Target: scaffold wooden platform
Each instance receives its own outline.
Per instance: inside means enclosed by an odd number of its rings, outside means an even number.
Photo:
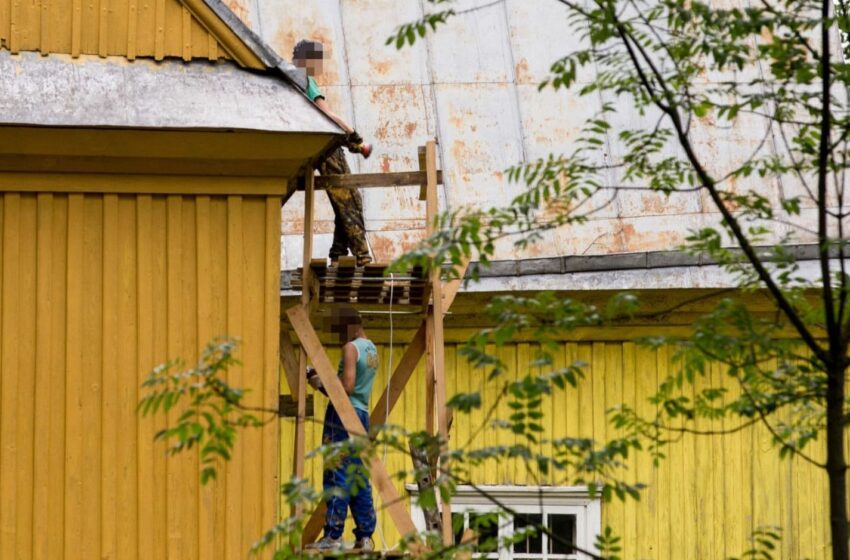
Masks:
[[[443,318],[457,294],[465,267],[457,271],[456,279],[443,283],[439,268],[428,271],[418,268],[389,274],[386,262],[357,267],[353,257],[342,257],[336,265],[329,266],[326,259],[313,259],[313,213],[315,192],[319,183],[322,187],[349,188],[420,185],[420,200],[424,201],[428,235],[433,233],[438,211],[437,185],[442,181],[436,160],[436,141],[432,140],[419,149],[420,170],[416,172],[316,177],[312,169],[308,169],[304,181],[305,202],[303,258],[301,267],[293,278],[293,288],[301,290],[301,303],[286,310],[281,326],[280,348],[282,365],[296,406],[293,475],[303,479],[305,458],[306,370],[309,361],[316,370],[332,403],[349,435],[366,435],[364,430],[311,321],[311,313],[322,307],[345,304],[361,309],[367,306],[396,309],[400,306],[418,311],[422,318],[420,325],[395,368],[370,415],[370,426],[381,426],[400,398],[419,362],[424,356],[426,376],[425,393],[426,431],[436,435],[447,445],[449,420],[445,380]],[[371,454],[367,460],[372,480],[381,502],[401,535],[416,537],[416,528],[379,454]],[[320,505],[308,519],[301,540],[304,544],[316,541],[324,524],[325,508]],[[446,499],[440,507],[443,541],[452,544],[451,504]],[[376,557],[396,557],[391,551],[375,552]],[[298,347],[290,337],[290,327],[295,335]],[[439,468],[445,472],[449,465],[441,464]],[[292,515],[301,515],[296,505]]]
[[[328,266],[326,259],[315,259],[311,260],[309,277],[312,283],[308,287],[313,301],[322,304],[371,304],[401,306],[424,306],[429,278],[421,266],[399,273],[388,273],[389,263],[371,263],[361,267],[355,266],[355,257],[342,257],[337,265]],[[292,277],[292,285],[295,290],[303,289],[303,268],[299,267]]]

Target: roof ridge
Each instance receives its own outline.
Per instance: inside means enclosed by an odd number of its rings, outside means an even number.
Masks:
[[[305,93],[307,86],[307,77],[305,72],[283,58],[240,18],[221,0],[179,0],[185,5],[206,25],[214,35],[218,35],[212,27],[216,27],[212,23],[203,17],[199,8],[203,5],[224,24],[266,69],[279,71],[288,81]],[[244,61],[238,61],[248,66]]]

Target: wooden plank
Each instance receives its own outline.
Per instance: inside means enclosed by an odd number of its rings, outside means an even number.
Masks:
[[[435,379],[435,401],[437,421],[437,430],[444,443],[444,452],[448,450],[448,423],[447,396],[445,372],[442,286],[440,277],[441,271],[438,265],[431,273],[431,287],[433,295],[433,307],[432,311],[433,329],[434,362],[433,367]],[[439,210],[437,192],[438,178],[436,156],[436,142],[432,140],[426,144],[425,155],[427,191],[426,196],[426,209],[427,225],[429,233],[433,233],[436,217]],[[451,514],[451,507],[449,499],[443,499],[441,512],[443,524],[443,543],[448,546],[453,543],[453,538]],[[440,469],[444,471],[448,471],[449,466],[441,462]]]
[[[138,514],[139,491],[137,472],[138,450],[137,427],[140,420],[137,414],[138,393],[139,387],[137,371],[138,317],[137,290],[138,277],[137,270],[137,236],[136,213],[137,199],[129,197],[119,197],[118,202],[118,243],[117,247],[118,261],[118,300],[117,313],[119,318],[118,331],[118,363],[114,374],[118,380],[117,409],[117,480],[116,498],[119,505],[116,523],[117,543],[117,557],[135,560],[139,555],[138,534]]]
[[[101,0],[99,7],[98,43],[98,55],[105,58],[108,54],[108,33],[109,27],[108,22],[110,10],[109,2],[106,0]]]
[[[357,436],[365,436],[366,432],[355,411],[347,395],[310,322],[308,312],[301,306],[295,306],[286,312],[305,351],[314,365],[331,401],[348,433]],[[367,459],[371,476],[385,509],[388,511],[395,525],[402,535],[416,535],[416,529],[409,514],[405,509],[402,501],[382,461],[375,456]]]
[[[712,465],[724,465],[724,468],[712,468],[712,484],[711,488],[713,505],[712,519],[715,556],[725,558],[738,553],[737,551],[728,551],[725,547],[725,529],[724,525],[727,518],[726,506],[724,498],[725,470],[726,461],[723,451],[723,440],[726,436],[716,435],[711,437],[712,459]],[[711,382],[710,386],[718,388],[723,386],[724,371],[719,363],[715,362],[710,365]],[[710,428],[715,431],[721,431],[723,427],[723,417],[711,419]],[[800,541],[799,534],[789,526],[790,533],[795,535],[793,545],[796,549]],[[795,558],[806,557],[797,552],[787,557]],[[638,395],[649,395],[653,393],[639,391]],[[789,460],[789,468],[793,468],[793,462]],[[723,399],[715,404],[722,405]],[[648,401],[648,396],[643,398]]]
[[[326,503],[322,502],[317,505],[304,527],[304,530],[302,536],[302,543],[308,543],[315,542],[317,539],[324,526],[327,508]]]
[[[50,287],[51,325],[50,336],[49,423],[50,427],[48,452],[43,458],[49,465],[48,493],[49,505],[44,511],[48,527],[52,528],[42,540],[46,541],[46,559],[62,558],[64,553],[65,475],[65,402],[66,370],[65,365],[66,351],[64,341],[66,341],[67,252],[68,240],[68,197],[55,197],[52,204],[53,208],[52,248],[50,276]]]
[[[454,267],[457,277],[449,280],[444,284],[442,290],[443,312],[447,312],[455,298],[461,287],[469,264],[469,259],[465,258],[462,263]]]
[[[302,346],[299,358],[297,376],[293,380],[294,385],[291,389],[296,398],[297,406],[297,414],[295,424],[293,467],[293,477],[300,479],[304,477],[304,468],[306,440],[305,426],[306,416],[306,390],[307,382],[306,375],[307,361],[308,357]],[[312,168],[308,168],[305,183],[305,204],[302,267],[302,278],[303,286],[301,298],[301,306],[306,314],[309,308],[311,296],[312,272],[310,265],[312,260],[314,207],[315,199],[315,175]],[[302,513],[302,507],[299,503],[292,506],[291,516],[299,518]],[[302,539],[301,545],[308,541]]]
[[[17,535],[16,558],[31,559],[33,538],[33,468],[34,458],[33,451],[35,407],[36,346],[36,272],[37,268],[36,251],[37,201],[35,196],[22,196],[20,200],[20,237],[18,275],[19,287],[18,296],[22,304],[17,311],[19,319],[13,332],[19,346],[17,368],[13,374],[18,376],[17,390],[14,395],[16,406],[13,414],[17,414],[17,472],[7,474],[15,477],[17,510],[16,515]]]
[[[165,36],[166,4],[165,0],[155,0],[155,22],[154,35],[155,39],[154,48],[154,58],[157,60],[162,60],[165,55]]]
[[[660,496],[658,481],[658,469],[654,467],[650,453],[640,452],[635,455],[637,460],[636,471],[637,481],[647,484],[648,490],[641,497],[641,514],[637,523],[637,547],[634,552],[635,557],[644,558],[658,557],[657,522],[659,507],[665,507],[659,504]],[[636,395],[635,410],[643,418],[653,418],[658,409],[648,398],[657,392],[657,362],[656,351],[637,344],[635,348],[635,359]],[[721,518],[715,518],[715,525],[722,528]],[[717,496],[718,501],[722,499],[722,487]],[[722,552],[718,557],[727,558]],[[722,547],[722,538],[717,542]]]
[[[671,516],[670,497],[672,493],[673,477],[678,477],[680,473],[673,473],[669,451],[678,444],[674,444],[666,449],[667,458],[661,462],[655,470],[657,481],[657,505],[656,528],[654,532],[658,544],[654,554],[656,558],[679,558],[679,549],[676,541],[681,529],[680,520]],[[670,352],[670,346],[662,346],[655,351],[657,381],[659,385],[667,380],[670,373],[668,356]],[[729,496],[740,496],[740,494],[727,494]],[[734,473],[734,478],[739,478],[738,473]]]
[[[324,175],[315,178],[315,188],[320,191],[329,188],[346,188],[351,189],[392,187],[421,185],[427,181],[426,171],[411,171],[407,172],[375,173],[336,175]],[[442,171],[435,170],[437,184],[443,184],[443,179]],[[297,190],[305,190],[299,186]]]
[[[117,532],[116,523],[119,510],[117,502],[117,472],[119,463],[117,455],[117,446],[119,435],[117,428],[119,380],[120,376],[118,365],[119,350],[118,327],[119,316],[117,312],[119,263],[118,234],[119,221],[118,210],[118,199],[116,195],[104,195],[103,200],[103,217],[104,225],[103,248],[103,304],[102,309],[103,341],[102,364],[102,412],[103,416],[102,453],[105,468],[103,470],[101,504],[102,518],[101,553],[102,557],[115,557],[117,550]]]
[[[82,298],[82,385],[81,406],[83,433],[81,470],[75,474],[82,478],[81,492],[82,496],[82,557],[96,557],[99,553],[101,542],[102,515],[100,510],[102,486],[101,481],[103,464],[101,456],[102,434],[102,367],[101,358],[103,347],[102,299],[103,281],[102,267],[103,233],[103,200],[99,197],[86,197],[83,201],[84,216],[83,231],[83,258],[78,264],[82,270],[83,293]]]
[[[636,350],[634,342],[624,342],[622,346],[622,393],[621,402],[636,410],[636,374],[637,368],[636,361]],[[620,503],[624,513],[622,534],[625,550],[636,551],[639,544],[637,537],[638,525],[638,518],[637,511],[642,502],[635,500],[627,500]],[[627,467],[621,471],[624,480],[631,480],[636,476],[637,462],[636,457],[640,452],[630,454],[624,461]],[[713,470],[709,467],[704,470],[695,472],[702,472],[709,475],[703,478],[711,479],[709,474]],[[710,526],[710,522],[703,518],[701,526]],[[701,555],[697,556],[703,558],[716,557],[710,554]]]
[[[290,332],[287,323],[280,323],[279,334],[279,356],[280,362],[283,368],[288,387],[291,394],[296,396],[298,384],[298,360],[295,347],[290,338]]]
[[[153,255],[155,251],[153,244],[153,217],[151,197],[143,195],[137,198],[136,207],[137,235],[136,245],[138,280],[137,289],[138,315],[137,370],[137,384],[141,383],[154,363],[153,335],[154,331],[153,296]],[[138,426],[138,454],[137,475],[139,489],[153,488],[156,481],[155,474],[155,466],[154,435],[157,429],[153,416],[139,419]],[[157,552],[154,548],[153,541],[156,532],[155,517],[155,501],[147,496],[139,500],[138,523],[139,545],[139,557],[154,558]]]
[[[344,256],[339,259],[336,271],[336,278],[334,287],[330,294],[334,301],[350,302],[353,288],[353,282],[356,265],[356,257]]]
[[[182,50],[182,56],[183,60],[189,62],[192,58],[192,15],[187,7],[183,6],[182,11],[182,28],[181,32]]]
[[[186,304],[182,292],[183,266],[184,262],[182,240],[184,224],[182,218],[182,196],[168,196],[166,203],[166,275],[167,289],[165,294],[167,314],[167,359],[187,358],[184,354],[183,318]],[[188,534],[182,529],[187,523],[190,513],[187,507],[189,503],[187,476],[196,477],[188,471],[186,454],[169,457],[167,467],[167,490],[169,499],[167,520],[168,528],[168,549],[169,557],[186,557]],[[171,410],[167,415],[169,426],[175,425],[182,411],[178,407]]]
[[[197,319],[198,312],[197,253],[198,248],[195,199],[187,197],[181,200],[179,218],[182,231],[179,239],[181,259],[180,268],[181,279],[179,297],[182,301],[182,305],[179,328],[181,332],[180,355],[195,362],[199,356],[198,350]],[[198,540],[200,520],[198,506],[200,481],[198,474],[200,466],[198,452],[181,453],[179,466],[184,480],[184,487],[181,492],[186,516],[183,521],[181,530],[184,534],[182,547],[184,558],[198,558],[199,545]],[[249,336],[247,340],[254,339]]]
[[[426,146],[418,146],[418,162],[420,171],[426,171]],[[427,174],[424,179],[420,184],[419,201],[427,201]]]
[[[384,276],[386,265],[375,263],[370,263],[365,266],[361,276],[368,281],[358,289],[357,296],[358,303],[379,303],[381,299],[381,294],[383,294],[386,282],[379,282]]]
[[[64,535],[65,557],[79,556],[81,548],[82,518],[82,481],[80,475],[82,471],[82,452],[83,426],[81,406],[83,387],[83,347],[82,324],[84,283],[80,266],[83,259],[84,247],[83,230],[84,220],[82,195],[69,195],[67,227],[68,234],[67,247],[67,298],[66,375],[66,417],[64,506],[65,510],[65,531]],[[0,512],[6,511],[5,504]],[[4,346],[4,360],[7,351]],[[4,278],[4,290],[7,285]]]
[[[73,0],[73,7],[71,25],[71,56],[75,58],[79,56],[81,52],[82,28],[82,0]]]
[[[210,337],[228,334],[227,321],[228,311],[226,303],[228,295],[228,267],[226,259],[217,258],[210,261],[211,267],[210,284],[211,300],[214,304],[210,306]],[[225,559],[225,554],[227,533],[226,504],[227,497],[225,471],[226,467],[222,467],[220,476],[212,483],[214,491],[211,502],[204,505],[212,510],[213,520],[213,535],[209,546],[215,553],[211,556],[201,556],[201,558]],[[212,227],[213,224],[227,224],[227,200],[219,197],[210,199],[210,214],[209,221],[211,225],[209,233],[211,250],[211,255],[227,255],[227,229],[223,227]]]
[[[10,6],[9,10],[11,23],[11,30],[9,43],[9,49],[12,54],[17,54],[20,49],[20,27],[24,24],[21,17],[21,4],[20,0],[12,0],[8,2]]]
[[[425,326],[425,408],[425,430],[428,435],[432,436],[436,434],[435,417],[435,399],[436,381],[434,367],[434,321],[433,314],[429,311],[424,322]]]
[[[50,52],[48,39],[49,37],[50,23],[49,12],[50,0],[41,0],[40,5],[39,26],[40,30],[39,35],[39,51],[42,53],[46,53]]]
[[[560,414],[547,414],[540,421],[546,431],[543,440],[539,444],[538,448],[546,457],[554,457],[554,451],[551,441],[552,439],[566,437],[575,433],[576,424],[570,416],[570,408],[566,399],[566,391],[555,388],[551,397],[551,406],[554,411],[563,411],[563,416],[559,418]],[[534,353],[540,350],[540,346],[536,344],[518,343],[517,348],[517,375],[510,377],[514,380],[520,379],[531,369]],[[565,347],[551,348],[552,365],[549,369],[555,371],[566,366]],[[554,478],[553,473],[540,473],[539,468],[535,474],[537,480],[532,484],[545,484]],[[534,369],[535,374],[543,373],[539,367]]]
[[[153,331],[150,336],[153,341],[153,362],[147,365],[146,373],[169,358],[168,345],[168,310],[166,293],[168,289],[167,235],[168,223],[167,200],[163,197],[156,197],[151,200],[152,212],[152,271],[151,278],[153,298],[150,304],[153,310]],[[154,481],[149,491],[149,501],[153,502],[152,506],[154,528],[152,546],[154,550],[150,556],[168,558],[168,519],[170,499],[167,482],[169,463],[167,455],[168,444],[163,440],[156,440],[153,446]],[[160,410],[152,419],[157,432],[167,426],[167,414]]]
[[[244,244],[244,265],[243,305],[245,310],[251,310],[244,315],[242,360],[244,365],[243,374],[243,386],[253,388],[245,397],[245,403],[250,406],[263,406],[264,362],[264,307],[266,303],[264,293],[267,285],[264,281],[265,257],[266,204],[263,198],[246,196],[243,200]],[[245,430],[243,435],[244,455],[245,459],[242,486],[242,550],[249,550],[257,537],[257,532],[267,529],[263,524],[264,483],[263,478],[263,429]],[[258,416],[265,420],[271,420],[266,413]],[[272,410],[275,403],[271,402]]]
[[[603,403],[598,413],[605,428],[604,439],[597,439],[598,442],[613,440],[622,437],[624,430],[608,422],[607,412],[623,402],[623,367],[622,344],[618,342],[601,344],[604,355],[604,370],[600,371],[603,389],[601,395],[594,394],[596,402]],[[625,536],[624,526],[625,520],[623,501],[615,506],[608,508],[606,521],[621,538]],[[624,476],[623,469],[618,469],[614,471],[618,477]],[[689,550],[685,557],[693,557],[693,553]],[[598,371],[594,366],[594,372]],[[685,516],[678,519],[686,519]]]
[[[231,337],[244,337],[244,304],[243,299],[245,278],[244,265],[245,256],[243,198],[239,196],[228,196],[227,201],[227,332]],[[227,529],[224,557],[235,558],[243,556],[245,552],[242,536],[242,524],[244,495],[242,489],[246,459],[243,442],[238,442],[234,450],[226,471],[226,503],[225,522]],[[244,387],[245,374],[242,366],[229,369],[228,382],[233,386]]]
[[[129,60],[133,60],[136,58],[138,18],[138,4],[137,0],[128,0],[128,15],[127,32],[126,55]]]
[[[195,198],[196,261],[197,311],[195,315],[197,337],[196,350],[199,354],[213,337],[212,316],[213,297],[211,283],[213,250],[211,242],[211,233],[210,198],[205,195]],[[214,480],[200,486],[198,496],[198,521],[199,525],[198,542],[199,558],[213,558],[215,546],[214,538],[215,530],[215,491],[218,483]]]

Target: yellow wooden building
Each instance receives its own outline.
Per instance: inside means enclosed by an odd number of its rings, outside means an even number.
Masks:
[[[278,392],[280,206],[289,182],[301,168],[333,146],[341,131],[312,105],[296,86],[298,75],[216,0],[168,0],[36,1],[0,0],[0,557],[4,559],[143,559],[242,558],[256,538],[277,519],[279,436],[276,422],[242,439],[226,472],[211,486],[200,487],[196,456],[167,460],[164,446],[152,440],[167,419],[138,419],[136,412],[140,383],[154,365],[178,356],[191,363],[211,338],[230,334],[244,340],[238,356],[244,365],[230,373],[233,384],[251,387],[250,402],[276,407]]]
[[[490,461],[472,470],[472,481],[522,514],[545,516],[552,529],[570,531],[576,543],[592,549],[594,533],[608,524],[623,540],[623,558],[671,560],[723,559],[741,554],[751,546],[751,532],[758,527],[781,527],[783,538],[775,559],[828,559],[829,526],[825,501],[827,479],[823,472],[801,459],[781,460],[766,428],[759,424],[728,436],[685,436],[667,449],[668,457],[656,469],[647,453],[631,457],[624,479],[649,485],[639,501],[602,503],[589,497],[586,488],[573,488],[521,461]],[[580,360],[588,365],[577,389],[569,389],[544,400],[546,438],[591,437],[601,442],[617,434],[606,419],[606,411],[624,402],[648,417],[654,410],[646,398],[655,392],[659,383],[677,367],[669,347],[651,351],[633,342],[639,336],[688,333],[690,323],[728,291],[699,289],[638,291],[650,318],[636,319],[617,327],[582,328],[564,335],[555,357],[555,369]],[[488,383],[485,371],[473,369],[457,351],[476,330],[487,325],[480,312],[494,292],[460,293],[446,322],[446,370],[448,393],[482,391],[482,406],[470,415],[456,414],[450,435],[450,446],[470,450],[496,445],[512,445],[516,440],[509,430],[494,428],[485,416],[499,395],[500,383],[526,375],[538,345],[524,334],[498,352],[509,368],[506,378]],[[398,364],[415,325],[403,316],[394,320],[392,353],[387,316],[366,316],[366,332],[379,343],[381,364],[371,402],[378,402],[392,367]],[[425,429],[424,366],[422,362],[388,420],[413,431]],[[587,558],[582,555],[574,556],[538,540],[525,548],[501,551],[488,557],[509,560]],[[453,499],[453,513],[467,516],[494,509],[492,503],[471,488],[462,488]],[[382,511],[375,539],[378,547],[393,547],[399,537],[390,516]],[[321,420],[328,399],[315,397],[315,422],[307,423],[307,449],[321,444]],[[711,386],[727,387],[733,395],[738,388],[719,366],[714,366],[710,378],[698,380],[696,390]],[[613,292],[602,290],[564,291],[563,295],[603,306]],[[292,421],[282,427],[283,473],[291,467]],[[409,456],[387,450],[387,468],[391,473],[411,469]],[[773,309],[767,297],[749,296],[754,312],[769,315]],[[706,431],[732,427],[738,421],[702,421],[696,428]],[[321,481],[320,458],[307,462],[307,473],[315,481]],[[512,413],[503,399],[492,418],[506,418]],[[824,449],[816,443],[808,451],[815,457],[825,457]],[[415,486],[398,482],[398,490],[415,494]],[[502,523],[501,531],[512,531],[518,522]],[[676,310],[652,317],[653,313],[672,309]],[[425,520],[414,515],[423,529]]]

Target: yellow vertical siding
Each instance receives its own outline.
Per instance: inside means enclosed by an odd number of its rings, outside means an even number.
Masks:
[[[745,551],[752,529],[761,525],[783,526],[784,536],[780,558],[827,558],[828,527],[824,502],[826,480],[822,472],[801,460],[780,461],[765,428],[758,426],[725,436],[686,436],[668,449],[668,458],[656,469],[646,453],[630,457],[624,477],[650,485],[640,500],[602,504],[603,525],[611,525],[623,539],[624,558],[685,559],[724,558]],[[674,368],[670,349],[649,350],[629,342],[589,341],[566,342],[554,356],[556,368],[579,359],[589,364],[577,387],[547,399],[544,425],[552,438],[577,435],[598,438],[614,437],[617,431],[606,423],[605,410],[624,401],[646,416],[654,413],[654,406],[645,399]],[[461,445],[475,437],[476,446],[512,443],[514,437],[503,430],[483,429],[484,413],[495,401],[496,389],[485,383],[483,371],[470,368],[451,343],[446,347],[446,365],[450,388],[465,391],[483,388],[483,407],[468,415],[456,415],[451,433],[452,445]],[[476,484],[537,484],[538,473],[518,462],[500,461],[472,470]],[[424,428],[422,401],[424,376],[420,366],[389,420],[415,430]],[[499,351],[501,358],[509,364],[508,379],[516,378],[537,349],[534,344],[522,342]],[[327,400],[317,395],[314,421],[307,424],[307,448],[315,448],[320,442],[321,424]],[[292,420],[283,421],[281,454],[284,476],[291,472]],[[710,383],[735,388],[719,366],[713,367],[710,379],[698,380],[696,391]],[[379,547],[383,536],[392,545],[398,537],[386,515],[379,514],[381,529],[375,536]],[[407,458],[389,452],[389,471],[411,468]],[[318,485],[322,479],[319,459],[308,460],[306,472]],[[736,421],[700,420],[700,429],[732,428]],[[372,401],[385,386],[386,362],[382,362]],[[383,346],[380,358],[385,361],[389,351]],[[552,446],[543,444],[543,451],[549,453]],[[338,352],[331,352],[331,359],[338,359]],[[395,347],[396,361],[401,352]]]
[[[140,383],[154,365],[179,356],[192,364],[204,344],[214,336],[243,335],[239,356],[245,365],[230,374],[244,386],[273,388],[251,392],[250,404],[276,407],[279,256],[278,241],[280,200],[275,197],[214,197],[4,193],[0,195],[0,557],[30,559],[236,558],[246,556],[247,549],[275,520],[279,434],[275,422],[241,439],[233,456],[239,472],[226,472],[210,487],[199,486],[197,456],[166,458],[164,445],[152,440],[167,418],[141,419],[135,414]]]
[[[0,0],[0,47],[15,53],[23,51],[37,51],[43,54],[95,55],[104,56],[150,57],[160,60],[167,57],[181,58],[185,60],[231,58],[226,49],[179,0],[92,0],[85,2],[81,0]]]

